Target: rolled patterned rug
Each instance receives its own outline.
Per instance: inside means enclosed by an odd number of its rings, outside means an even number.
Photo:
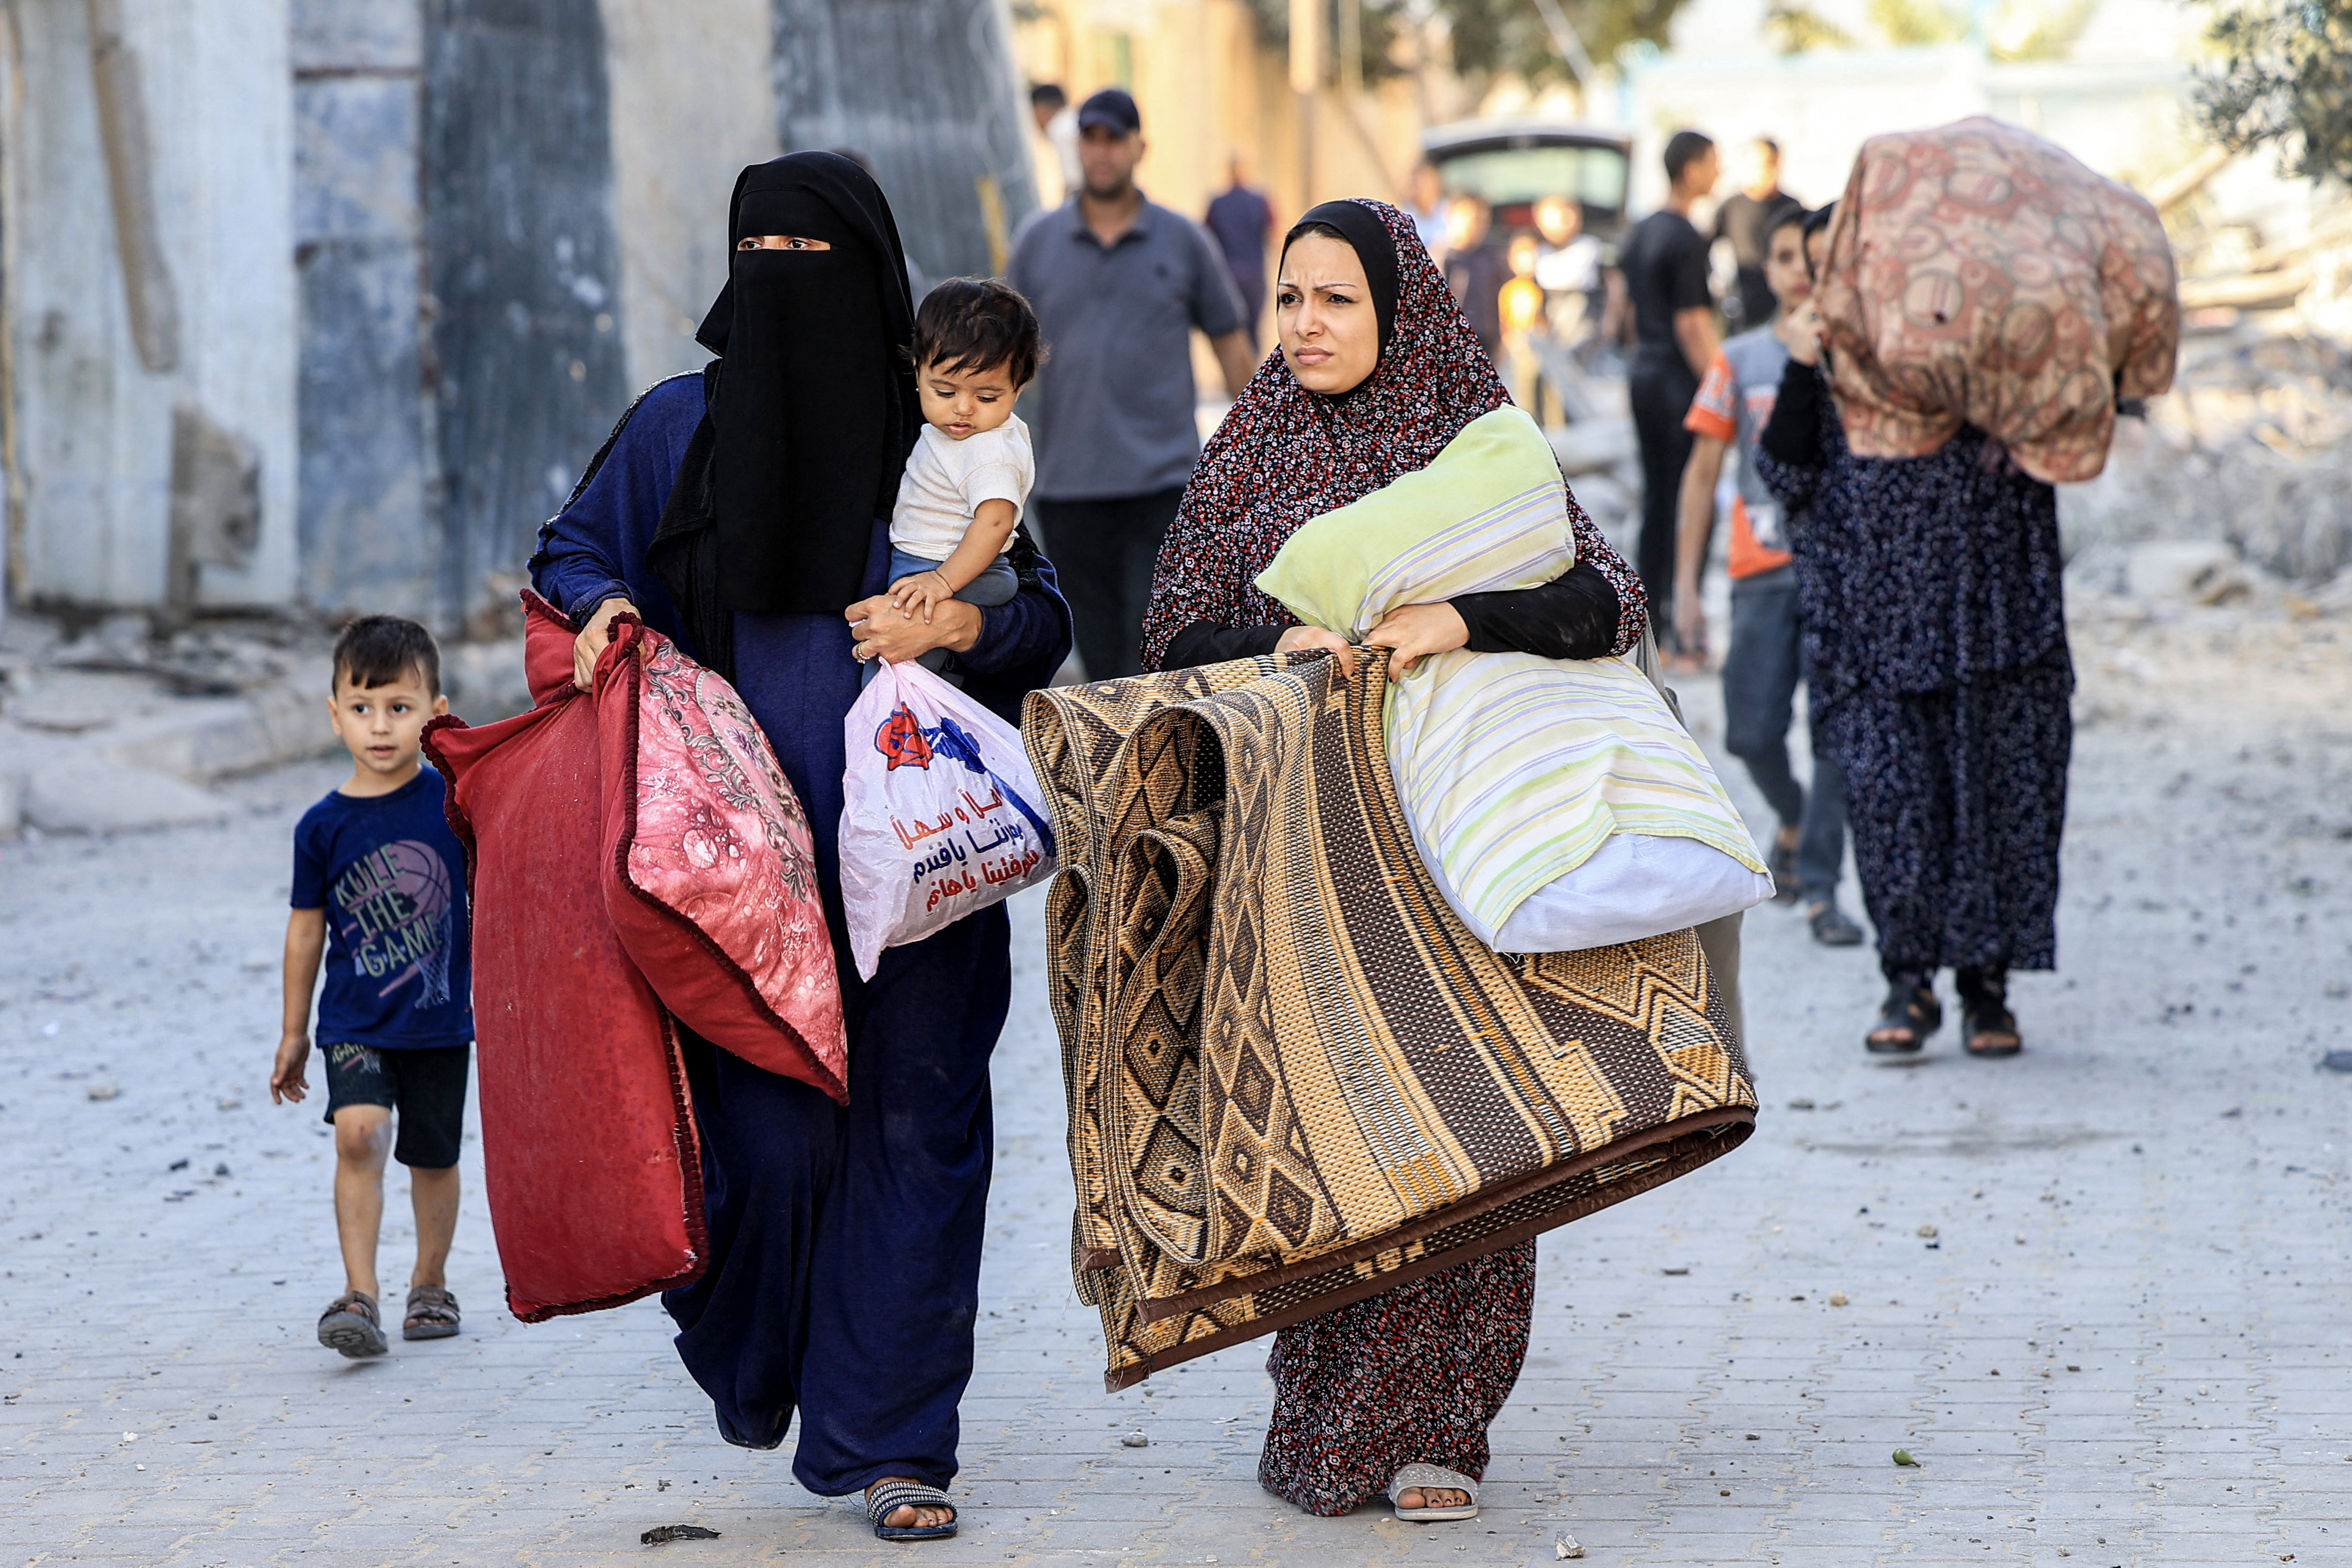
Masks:
[[[1587,1215],[1709,1163],[1747,1139],[1757,1108],[1727,988],[1717,984],[1694,930],[1583,952],[1504,956],[1481,944],[1447,906],[1415,852],[1381,743],[1383,679],[1377,656],[1278,656],[1031,693],[1023,730],[1065,857],[1047,907],[1050,994],[1063,1048],[1076,1193],[1072,1261],[1079,1296],[1103,1312],[1110,1388]]]

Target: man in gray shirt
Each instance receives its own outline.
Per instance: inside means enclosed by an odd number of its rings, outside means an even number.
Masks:
[[[1236,395],[1257,367],[1242,308],[1221,252],[1197,223],[1143,197],[1132,176],[1145,147],[1134,100],[1114,87],[1090,96],[1078,113],[1083,184],[1065,205],[1033,216],[1015,237],[1007,280],[1032,302],[1049,353],[1037,379],[1033,428],[1037,464],[1033,510],[1074,615],[1076,647],[1089,679],[1138,674],[1141,624],[1156,558],[1199,452],[1189,331],[1196,327],[1211,339],[1230,395]]]

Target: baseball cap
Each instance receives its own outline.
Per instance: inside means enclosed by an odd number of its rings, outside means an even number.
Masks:
[[[1078,110],[1076,122],[1080,131],[1097,126],[1112,130],[1123,135],[1139,132],[1140,128],[1139,112],[1132,97],[1123,89],[1111,87],[1100,89],[1088,97]]]

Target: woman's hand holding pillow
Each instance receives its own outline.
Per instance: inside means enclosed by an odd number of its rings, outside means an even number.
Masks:
[[[619,614],[640,615],[635,605],[625,598],[616,596],[602,601],[574,641],[574,686],[583,692],[592,689],[593,672],[599,658],[612,639],[612,622]]]
[[[1387,614],[1364,637],[1365,646],[1390,648],[1388,673],[1391,679],[1402,678],[1423,657],[1465,647],[1469,637],[1466,622],[1449,602],[1405,605]]]
[[[1326,651],[1343,654],[1350,646],[1347,639],[1336,633],[1322,627],[1307,625],[1297,625],[1286,629],[1277,640],[1275,650],[1277,654],[1296,652]]]
[[[1424,657],[1466,647],[1469,630],[1459,613],[1446,602],[1403,606],[1388,614],[1365,636],[1364,645],[1390,649],[1388,670],[1391,679],[1402,677]],[[1314,651],[1346,652],[1351,645],[1339,634],[1319,626],[1298,625],[1286,630],[1276,644],[1276,653]]]

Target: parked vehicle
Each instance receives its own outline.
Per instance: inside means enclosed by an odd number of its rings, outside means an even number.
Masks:
[[[1534,232],[1534,204],[1549,195],[1573,198],[1582,211],[1583,231],[1612,247],[1627,226],[1626,205],[1632,135],[1617,129],[1572,121],[1496,118],[1459,121],[1429,129],[1423,137],[1423,153],[1437,169],[1445,194],[1479,195],[1491,206],[1496,230],[1507,234]]]

